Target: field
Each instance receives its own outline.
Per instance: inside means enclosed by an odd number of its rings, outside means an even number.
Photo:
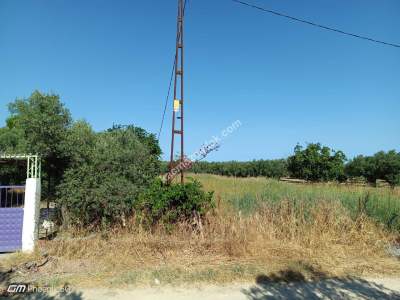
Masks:
[[[259,178],[242,178],[226,177],[202,174],[192,174],[190,177],[200,180],[207,190],[214,191],[217,200],[245,214],[254,213],[259,208],[266,204],[274,204],[279,203],[283,200],[287,201],[297,208],[302,205],[309,208],[317,204],[322,201],[327,201],[336,204],[342,205],[355,218],[358,214],[363,213],[394,230],[400,230],[400,188],[393,189],[387,188],[377,188],[365,186],[344,185],[336,184],[292,184],[271,179]]]
[[[39,249],[32,255],[17,254],[3,262],[3,268],[20,268],[20,272],[14,273],[15,280],[40,282],[51,285],[75,284],[82,286],[108,286],[211,283],[252,282],[260,274],[280,280],[312,279],[353,276],[399,276],[400,270],[399,261],[388,255],[387,248],[398,241],[398,221],[395,216],[400,213],[400,193],[398,189],[381,189],[340,185],[299,185],[261,178],[238,179],[209,175],[187,175],[201,181],[206,189],[215,192],[216,209],[203,220],[195,220],[189,223],[181,223],[172,228],[158,227],[149,232],[128,221],[126,227],[98,233],[72,232],[62,232],[52,241],[40,241]],[[35,261],[40,266],[44,252],[48,257],[46,263],[34,270],[26,270],[24,262]]]

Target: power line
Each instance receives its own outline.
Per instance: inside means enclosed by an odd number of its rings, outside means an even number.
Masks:
[[[162,130],[164,124],[167,107],[168,106],[171,89],[173,79],[176,66],[176,55],[175,53],[174,57],[172,69],[170,79],[169,85],[163,112],[162,117],[161,123],[158,134],[158,139],[159,141],[160,137]],[[185,15],[187,3],[187,0],[185,0],[184,5],[184,12],[183,12]]]
[[[258,6],[253,4],[238,0],[230,0],[233,2],[259,10],[282,17],[295,21],[303,23],[320,28],[338,33],[357,38],[381,44],[398,48],[400,48],[400,45],[388,42],[377,40],[376,39],[356,34],[343,31],[342,30],[326,26],[309,21],[295,17],[291,16],[275,11]]]
[[[165,103],[163,112],[162,119],[160,127],[158,134],[158,139],[159,141],[160,137],[164,123],[167,107],[168,106],[171,89],[173,79],[176,65],[176,54],[174,57],[173,65],[171,73],[169,85]]]

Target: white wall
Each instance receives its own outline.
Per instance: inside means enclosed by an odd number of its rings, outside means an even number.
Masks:
[[[22,242],[22,252],[31,252],[34,250],[35,242],[38,238],[38,231],[40,212],[41,185],[40,178],[29,178],[26,180],[25,193],[24,218],[23,219]]]

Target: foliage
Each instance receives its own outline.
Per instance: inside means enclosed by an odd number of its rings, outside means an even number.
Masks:
[[[342,151],[335,151],[318,143],[314,144],[312,143],[307,145],[306,149],[299,145],[296,146],[294,150],[294,155],[288,158],[288,170],[292,177],[313,181],[325,181],[336,180],[341,181],[345,180],[344,165],[346,158]]]
[[[119,131],[123,129],[126,129],[135,134],[140,141],[145,145],[146,145],[149,150],[151,155],[158,156],[162,155],[161,154],[161,150],[159,146],[158,140],[157,140],[155,135],[154,134],[150,134],[145,130],[143,128],[137,127],[133,125],[113,125],[113,127],[112,128],[108,130],[108,132],[117,131]]]
[[[0,128],[0,151],[4,153],[23,153],[27,151],[28,147],[27,141],[24,138],[24,132],[19,128],[14,127],[10,127],[6,127]]]
[[[28,150],[34,153],[40,153],[43,157],[52,158],[63,153],[64,141],[67,130],[72,121],[69,110],[61,103],[58,95],[50,94],[44,94],[36,91],[27,99],[18,99],[9,105],[11,115],[7,121],[8,127],[21,129],[29,146]]]
[[[147,191],[140,195],[138,202],[135,205],[136,210],[141,222],[147,226],[151,226],[159,223],[168,224],[172,224],[178,221],[186,221],[196,216],[203,217],[208,211],[214,207],[213,196],[212,192],[205,193],[202,189],[202,185],[196,180],[182,184],[172,184],[170,185],[163,183],[161,179],[156,179]]]
[[[56,189],[58,194],[57,204],[61,208],[63,221],[69,224],[85,226],[89,225],[98,226],[120,221],[132,211],[133,203],[139,195],[160,172],[160,160],[161,150],[154,135],[148,133],[143,129],[132,125],[126,126],[115,126],[107,131],[100,133],[94,132],[89,124],[84,121],[73,122],[69,111],[60,101],[59,96],[52,94],[45,94],[35,91],[28,99],[18,99],[9,105],[10,116],[6,121],[6,126],[0,129],[0,152],[17,153],[36,153],[41,155],[42,159],[44,196],[48,198],[55,196]],[[23,183],[25,175],[25,166],[14,165],[2,167],[0,171],[0,182],[4,184]]]
[[[23,138],[23,132],[16,128],[11,128],[5,127],[0,129],[0,153],[24,153],[27,148],[27,144]],[[17,185],[21,184],[25,181],[26,177],[26,163],[19,161],[10,162],[11,163],[2,164],[0,170],[0,185]]]
[[[130,215],[135,201],[140,193],[144,191],[160,172],[159,155],[150,154],[155,150],[147,144],[142,143],[141,138],[136,135],[137,131],[133,126],[126,129],[115,129],[94,135],[85,124],[80,124],[74,132],[86,132],[80,137],[85,137],[81,143],[85,145],[75,155],[76,162],[65,173],[62,182],[58,188],[58,205],[61,209],[63,222],[66,226],[72,225],[79,226],[101,227],[124,221],[125,217]]]
[[[387,152],[381,151],[377,153],[373,156],[357,156],[346,165],[346,172],[348,176],[355,177],[359,177],[361,176],[365,178],[371,183],[375,184],[377,179],[381,179],[386,180],[391,186],[400,185],[400,153],[396,153],[395,149]]]
[[[0,134],[0,151],[4,152],[21,153],[29,153],[40,154],[43,159],[42,165],[45,182],[43,186],[47,186],[47,191],[50,196],[54,194],[54,189],[61,179],[63,173],[68,164],[68,154],[65,143],[68,130],[71,125],[72,121],[69,110],[61,103],[58,95],[50,94],[43,94],[35,90],[28,99],[18,99],[9,104],[10,117],[6,121],[6,127],[2,128]]]
[[[93,154],[95,148],[96,142],[96,134],[93,130],[91,126],[87,122],[82,120],[79,120],[74,123],[68,131],[65,142],[66,146],[66,150],[69,156],[69,163],[68,167],[73,168],[79,166],[83,163],[87,162]]]
[[[192,172],[197,173],[207,173],[211,174],[227,176],[246,177],[252,177],[263,176],[273,178],[279,178],[287,175],[287,165],[286,160],[282,159],[276,160],[255,160],[247,162],[230,161],[228,162],[198,162],[193,165]]]
[[[53,197],[57,189],[57,205],[61,208],[62,218],[66,225],[90,226],[99,227],[122,221],[132,213],[134,208],[145,224],[151,225],[158,222],[167,223],[190,219],[196,211],[201,217],[213,207],[212,194],[202,192],[200,183],[195,181],[183,185],[164,185],[161,181],[153,179],[160,173],[161,165],[160,160],[161,150],[155,136],[138,127],[117,125],[104,132],[96,133],[86,121],[73,121],[69,111],[60,101],[59,95],[45,94],[36,91],[26,99],[18,99],[9,105],[10,116],[6,119],[6,126],[0,129],[0,152],[19,153],[37,153],[42,156],[44,196]],[[191,170],[195,173],[209,173],[228,176],[243,177],[262,177],[279,178],[287,175],[312,181],[343,180],[347,177],[363,177],[373,184],[378,179],[384,179],[393,186],[400,183],[400,154],[393,150],[388,152],[379,152],[372,156],[358,156],[345,165],[346,156],[340,151],[334,151],[319,144],[310,144],[304,149],[297,144],[293,155],[287,159],[273,160],[255,160],[247,162],[196,162]],[[25,164],[15,164],[0,167],[0,184],[21,184],[25,177]],[[232,200],[243,211],[253,206],[253,198],[250,192],[243,197]],[[391,221],[393,214],[381,218],[391,224],[399,220]]]
[[[358,156],[351,160],[345,165],[346,158],[342,151],[332,151],[329,147],[324,147],[319,144],[309,144],[305,150],[299,145],[295,146],[295,154],[287,159],[267,160],[256,160],[245,162],[232,161],[224,162],[196,162],[190,171],[196,174],[210,174],[226,176],[245,177],[257,177],[262,176],[270,178],[279,178],[291,175],[292,177],[314,181],[325,181],[334,180],[343,181],[347,178],[353,181],[362,182],[366,180],[371,183],[375,183],[377,179],[385,180],[392,186],[400,184],[400,154],[393,150],[386,153],[381,151],[372,156]],[[162,170],[165,174],[168,169],[168,162],[163,162],[162,166]]]

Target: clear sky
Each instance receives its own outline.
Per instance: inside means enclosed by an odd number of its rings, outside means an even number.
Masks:
[[[371,154],[379,150],[400,149],[400,49],[381,45],[348,37],[284,19],[235,4],[229,0],[190,0],[186,17],[186,127],[187,153],[193,152],[236,120],[241,120],[242,126],[224,141],[219,151],[210,155],[209,160],[243,160],[284,157],[291,154],[296,143],[317,142],[342,150],[350,157],[359,154]],[[154,133],[158,131],[168,85],[175,45],[176,25],[176,0],[170,0],[0,0],[0,124],[4,124],[7,113],[6,104],[18,97],[27,97],[34,90],[57,93],[76,119],[86,119],[97,130],[107,129],[114,123],[138,125]],[[343,0],[331,1],[309,0],[247,0],[253,3],[291,15],[356,33],[400,44],[400,0]],[[170,140],[171,104],[161,138],[162,149],[167,155]]]

